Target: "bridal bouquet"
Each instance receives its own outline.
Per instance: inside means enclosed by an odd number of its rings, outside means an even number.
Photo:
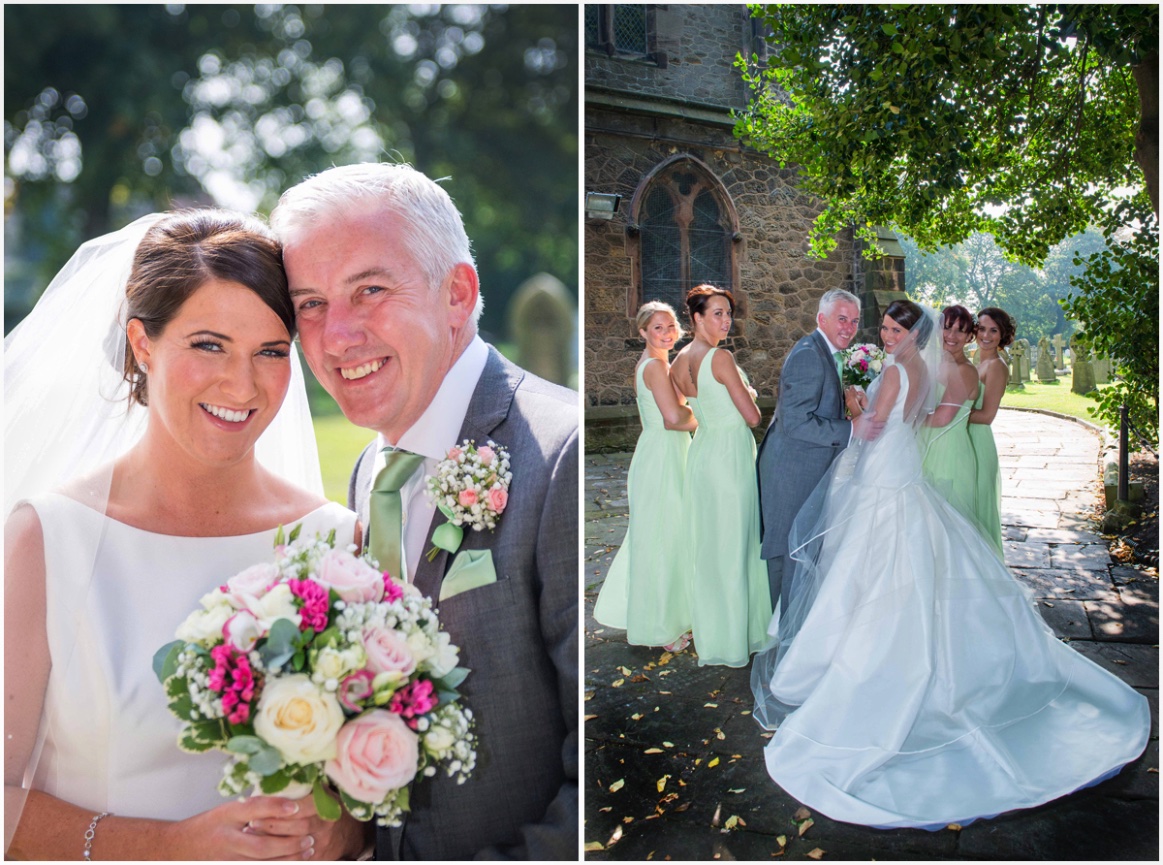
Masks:
[[[882,349],[872,344],[860,344],[841,351],[841,357],[843,373],[842,380],[843,386],[857,385],[863,388],[868,386],[871,382],[882,370],[885,354]]]
[[[326,539],[300,540],[298,526],[286,537],[279,529],[273,562],[250,566],[205,595],[175,633],[178,639],[157,651],[153,666],[167,693],[170,710],[183,722],[178,746],[194,753],[218,748],[232,755],[218,788],[224,796],[237,796],[252,788],[261,793],[298,798],[312,792],[319,816],[338,820],[341,806],[326,789],[332,787],[352,815],[365,822],[378,816],[380,825],[398,825],[408,808],[408,784],[419,775],[434,776],[439,767],[462,784],[475,768],[476,754],[471,711],[459,705],[457,689],[469,671],[458,666],[458,650],[442,630],[429,600],[346,550],[336,548],[334,530]]]

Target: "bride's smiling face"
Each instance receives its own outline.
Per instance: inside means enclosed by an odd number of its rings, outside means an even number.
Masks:
[[[282,404],[289,385],[291,340],[285,325],[270,307],[253,291],[234,281],[211,279],[193,293],[155,339],[148,338],[140,321],[132,318],[126,330],[137,361],[148,365],[148,406],[150,414],[150,434],[165,435],[196,461],[212,464],[232,464],[247,456]]]
[[[886,314],[883,319],[880,330],[880,337],[886,354],[893,354],[906,343],[909,337],[909,330]]]

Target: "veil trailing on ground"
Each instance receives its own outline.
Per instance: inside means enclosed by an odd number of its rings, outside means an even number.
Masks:
[[[30,587],[8,537],[14,510],[28,498],[59,491],[103,515],[107,507],[113,462],[139,440],[146,427],[147,409],[129,401],[129,385],[123,378],[126,347],[126,285],[139,242],[162,215],[153,213],[119,230],[83,244],[53,280],[30,314],[4,340],[4,515],[6,520],[5,603],[6,633],[17,617],[44,616],[47,602],[44,585]],[[35,773],[46,727],[41,716],[47,672],[27,669],[5,641],[5,848],[7,852]],[[296,353],[292,353],[292,377],[284,405],[256,444],[256,457],[264,467],[300,486],[322,494],[322,481],[302,370]],[[87,597],[69,599],[77,620],[85,614]],[[80,554],[91,565],[97,560],[100,538]],[[64,656],[52,658],[53,665],[68,666],[74,649],[71,643]],[[91,568],[86,593],[92,594]]]
[[[751,680],[756,702],[754,717],[764,728],[773,729],[797,707],[780,702],[767,687],[778,664],[786,653],[810,611],[823,580],[839,562],[856,568],[869,551],[852,549],[843,539],[850,528],[869,518],[881,499],[916,481],[922,468],[915,433],[939,403],[938,372],[942,355],[938,314],[925,307],[914,305],[922,313],[888,359],[879,377],[869,386],[867,411],[888,422],[903,448],[912,448],[911,459],[900,459],[900,472],[892,476],[893,489],[884,489],[883,472],[870,472],[870,458],[885,459],[883,442],[854,439],[835,460],[797,514],[789,536],[789,557],[792,561],[788,607],[774,616],[768,631],[772,641],[753,659]],[[904,381],[908,389],[900,418],[889,418]],[[901,376],[898,365],[906,369],[907,375]]]

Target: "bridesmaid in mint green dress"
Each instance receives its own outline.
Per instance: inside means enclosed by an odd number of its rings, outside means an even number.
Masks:
[[[1002,543],[1002,529],[1000,517],[1001,481],[997,451],[991,427],[1008,383],[1009,369],[998,352],[1013,342],[1015,327],[1009,315],[999,308],[990,307],[979,311],[977,326],[979,396],[969,416],[969,433],[978,464],[976,503],[978,521],[987,539],[1000,555],[1004,555]]]
[[[704,285],[690,290],[687,301],[695,337],[677,356],[670,372],[675,385],[688,398],[699,424],[688,455],[684,506],[686,538],[683,548],[690,561],[693,642],[701,665],[714,664],[741,668],[765,644],[772,611],[765,564],[760,557],[759,503],[755,465],[756,443],[750,429],[761,421],[753,392],[729,351],[715,347],[730,331],[735,301],[729,291]]]
[[[977,460],[968,434],[968,419],[978,392],[977,373],[965,354],[965,346],[973,337],[975,329],[972,314],[962,306],[954,305],[942,310],[942,340],[943,354],[938,383],[941,402],[918,432],[918,444],[923,455],[923,469],[926,479],[960,513],[974,525],[978,524],[976,508]]]
[[[691,409],[682,402],[669,377],[668,353],[682,334],[674,310],[667,304],[655,301],[642,305],[637,315],[638,330],[647,343],[635,371],[638,409],[642,427],[628,472],[629,526],[595,603],[594,618],[606,626],[627,630],[626,641],[634,645],[685,648],[684,638],[691,626],[689,590],[689,558],[684,546],[685,533],[680,519],[687,453],[696,424]]]

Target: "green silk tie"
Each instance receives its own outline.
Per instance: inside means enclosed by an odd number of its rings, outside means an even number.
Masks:
[[[838,350],[833,352],[835,362],[838,375],[840,378],[842,384],[843,382],[843,367],[842,352]]]
[[[423,461],[425,457],[407,451],[386,447],[384,451],[386,458],[385,466],[376,477],[371,493],[369,505],[369,546],[372,557],[378,561],[381,569],[387,571],[393,578],[404,579],[402,547],[402,504],[400,490]]]

